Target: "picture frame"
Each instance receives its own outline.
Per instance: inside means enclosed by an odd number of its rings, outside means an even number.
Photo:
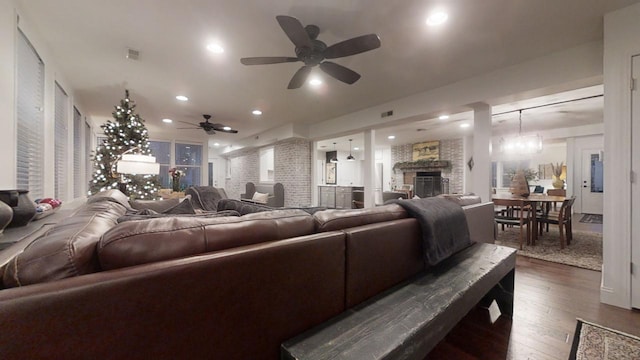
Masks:
[[[425,142],[417,143],[413,144],[412,161],[422,160],[439,160],[439,141],[429,141]]]
[[[329,162],[325,164],[326,172],[326,176],[325,183],[330,185],[334,185],[337,183],[336,178],[337,180],[336,173],[336,164],[334,163]]]

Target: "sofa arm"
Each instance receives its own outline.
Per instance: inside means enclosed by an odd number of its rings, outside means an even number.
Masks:
[[[480,243],[495,243],[495,223],[494,204],[491,202],[484,202],[486,203],[481,203],[463,206],[463,209],[466,217],[471,240]]]

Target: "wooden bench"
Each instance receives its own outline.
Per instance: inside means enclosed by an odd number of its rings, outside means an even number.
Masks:
[[[512,318],[516,250],[492,244],[477,243],[449,258],[430,270],[371,299],[347,311],[327,322],[283,343],[281,347],[281,358],[305,360],[334,359],[423,359],[469,311],[479,304],[488,307],[494,299],[503,314]]]

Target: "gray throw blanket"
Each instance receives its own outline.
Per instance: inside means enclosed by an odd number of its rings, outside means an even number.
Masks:
[[[464,212],[461,206],[449,200],[442,198],[433,198],[405,200],[389,200],[384,204],[395,203],[403,207],[410,215],[418,220],[422,231],[424,259],[426,265],[432,266],[447,258],[453,254],[471,245],[470,237],[466,219]]]
[[[226,193],[224,197],[215,187],[207,186],[191,186],[185,190],[185,195],[191,195],[191,197],[194,208],[199,209],[206,211],[217,211],[217,205],[219,200],[226,198]]]

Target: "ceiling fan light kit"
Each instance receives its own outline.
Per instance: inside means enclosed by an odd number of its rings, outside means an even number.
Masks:
[[[302,61],[304,64],[293,76],[288,85],[288,89],[296,89],[301,87],[305,82],[313,67],[318,65],[322,71],[342,82],[352,84],[359,80],[361,76],[357,72],[336,63],[324,60],[349,56],[379,48],[381,44],[379,37],[375,34],[363,35],[328,46],[317,38],[320,31],[317,25],[308,25],[304,28],[299,20],[290,16],[281,15],[275,16],[280,26],[291,41],[295,46],[295,57],[256,57],[240,58],[241,63],[245,65],[261,65]]]

